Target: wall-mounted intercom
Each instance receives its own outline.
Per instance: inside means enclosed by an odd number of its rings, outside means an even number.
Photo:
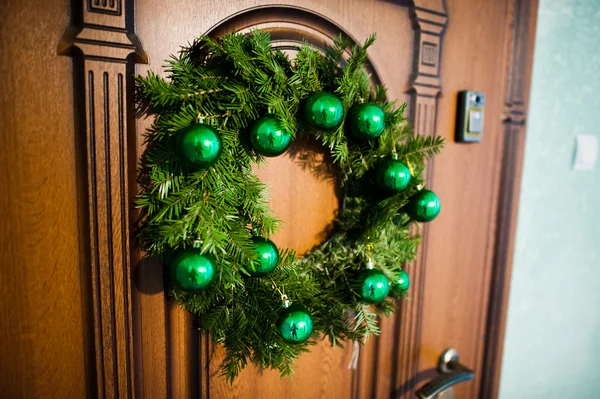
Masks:
[[[457,117],[456,130],[456,141],[461,142],[479,142],[482,140],[484,121],[485,97],[484,93],[473,91],[460,91],[458,97]]]

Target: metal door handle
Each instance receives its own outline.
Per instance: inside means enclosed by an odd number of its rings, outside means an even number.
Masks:
[[[440,375],[423,385],[415,394],[420,399],[431,399],[435,396],[454,385],[463,382],[471,380],[474,378],[474,372],[459,363],[459,357],[458,352],[454,349],[451,348],[444,351],[440,357],[438,368]]]

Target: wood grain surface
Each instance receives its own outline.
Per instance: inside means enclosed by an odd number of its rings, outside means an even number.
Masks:
[[[438,356],[450,345],[458,349],[465,364],[481,376],[496,230],[497,212],[504,143],[503,115],[512,31],[511,2],[483,1],[476,4],[465,0],[446,3],[436,0],[415,2],[413,21],[418,25],[428,17],[433,27],[424,27],[422,40],[415,36],[409,15],[410,4],[379,1],[366,2],[348,1],[317,2],[308,0],[270,8],[263,1],[243,1],[233,4],[208,2],[203,9],[186,0],[165,3],[154,0],[137,0],[138,32],[149,54],[150,65],[138,67],[138,71],[157,70],[165,58],[180,45],[208,30],[219,33],[256,27],[276,32],[278,40],[292,42],[295,37],[327,37],[332,29],[341,29],[359,41],[372,31],[377,31],[379,40],[370,53],[373,66],[379,78],[389,89],[390,99],[410,100],[411,73],[414,62],[424,61],[440,68],[425,72],[421,79],[423,99],[412,104],[413,125],[418,133],[437,134],[447,139],[447,147],[430,168],[430,186],[441,196],[443,213],[429,228],[420,263],[408,273],[424,277],[416,280],[409,294],[416,302],[404,304],[398,317],[382,321],[383,334],[362,348],[359,372],[347,372],[344,363],[350,352],[335,351],[321,344],[298,362],[298,370],[293,380],[279,380],[273,372],[249,368],[231,388],[217,377],[223,349],[203,343],[198,358],[201,363],[209,350],[209,381],[203,379],[202,394],[220,397],[322,396],[354,397],[410,397],[416,388],[435,375]],[[293,247],[302,252],[321,242],[335,212],[335,188],[331,179],[314,179],[293,156],[285,156],[271,161],[266,168],[257,170],[259,176],[269,183],[273,209],[286,224],[275,239],[279,245]],[[481,144],[467,145],[453,142],[457,92],[468,89],[484,91],[487,97],[485,137]],[[475,397],[479,391],[480,379],[455,388],[458,397]],[[441,59],[431,59],[431,51],[437,44],[434,31],[443,36]],[[169,356],[170,367],[191,360],[187,351]],[[177,13],[178,24],[156,16]],[[438,29],[444,22],[444,15],[448,15],[448,26],[444,34]],[[149,123],[142,120],[138,125],[138,135]],[[308,143],[298,143],[300,150]]]
[[[265,0],[241,0],[236,2],[135,0],[135,17],[132,1],[55,0],[31,3],[9,0],[0,5],[0,71],[4,77],[0,91],[0,129],[3,147],[0,151],[0,208],[2,257],[0,279],[0,390],[2,398],[128,397],[255,397],[410,398],[421,384],[435,376],[438,355],[449,346],[458,349],[463,363],[476,371],[476,380],[455,387],[456,397],[495,397],[497,390],[517,196],[522,157],[536,3],[523,0],[469,0],[361,1],[281,0],[275,7]],[[334,349],[322,342],[300,359],[294,379],[280,379],[277,373],[249,366],[231,387],[218,376],[224,348],[212,346],[206,333],[198,333],[194,319],[165,295],[164,266],[133,248],[129,255],[130,226],[139,216],[129,207],[136,192],[136,165],[143,148],[141,135],[152,119],[132,119],[131,74],[151,70],[164,74],[164,59],[204,32],[246,31],[254,27],[271,31],[277,45],[290,47],[305,38],[314,46],[323,46],[340,30],[360,42],[375,30],[379,38],[369,53],[374,77],[388,87],[390,100],[412,101],[409,113],[416,131],[446,137],[446,149],[431,163],[429,184],[441,197],[443,212],[427,229],[420,261],[407,270],[416,279],[397,317],[382,320],[382,334],[362,346],[358,370],[347,369],[353,349]],[[338,182],[327,153],[312,141],[297,141],[290,152],[255,170],[268,185],[274,212],[284,223],[274,242],[304,253],[327,238],[339,204]],[[457,92],[461,90],[485,91],[487,100],[483,143],[466,145],[453,142]],[[433,26],[419,31],[425,20]],[[140,37],[145,53],[134,34]]]
[[[133,107],[132,60],[145,62],[145,55],[134,34],[132,24],[133,8],[125,6],[124,0],[100,1],[83,0],[72,2],[71,23],[58,44],[58,54],[73,56],[74,111],[81,124],[75,125],[74,136],[85,138],[85,161],[82,165],[87,171],[86,175],[88,216],[89,263],[85,265],[91,278],[91,302],[93,311],[96,387],[98,397],[133,397],[135,392],[135,376],[132,292],[132,273],[130,251],[130,220],[129,213],[131,205],[129,168],[136,167],[135,158],[130,157],[129,130]]]
[[[503,118],[504,128],[502,169],[500,173],[500,181],[494,257],[490,288],[490,301],[488,309],[486,332],[486,344],[483,362],[482,384],[479,395],[483,397],[497,397],[499,388],[506,319],[510,286],[516,229],[517,213],[525,146],[526,119],[532,71],[538,4],[537,0],[517,0],[510,3],[510,17],[513,26],[508,64],[508,73],[505,107]]]
[[[2,145],[0,151],[0,244],[2,249],[0,261],[0,396],[4,398],[82,398],[93,391],[93,371],[93,334],[86,325],[90,318],[88,301],[89,285],[80,283],[89,279],[85,266],[88,252],[83,234],[86,222],[85,187],[82,183],[83,142],[74,135],[72,60],[57,55],[56,46],[69,22],[68,1],[58,0],[31,3],[13,0],[0,4],[0,74],[0,134]]]
[[[504,129],[502,122],[505,98],[509,47],[511,35],[508,1],[481,1],[455,0],[447,4],[450,19],[444,43],[441,77],[443,88],[439,101],[438,134],[446,138],[446,146],[441,154],[436,157],[431,184],[442,200],[442,212],[435,222],[430,224],[425,256],[427,271],[422,287],[424,294],[421,313],[422,321],[419,356],[419,375],[436,368],[439,356],[444,349],[452,347],[458,350],[463,364],[475,370],[475,381],[457,385],[455,389],[456,396],[462,398],[477,397],[482,369],[486,317],[493,257],[498,200],[499,180],[502,164]],[[484,135],[482,142],[477,144],[463,144],[454,142],[453,138],[456,118],[457,94],[459,90],[477,90],[485,93],[486,99]],[[418,377],[417,385],[425,382]]]
[[[383,2],[375,2],[376,11],[362,2],[290,2],[301,8],[278,7],[274,9],[256,8],[266,3],[251,1],[213,4],[208,8],[197,8],[193,2],[183,1],[168,3],[149,0],[137,0],[137,33],[142,40],[150,61],[148,65],[138,65],[138,72],[143,73],[149,69],[160,71],[164,60],[181,45],[209,30],[219,33],[256,27],[270,30],[280,45],[300,44],[303,36],[316,46],[322,45],[343,27],[352,37],[362,42],[372,31],[378,30],[380,35],[370,54],[378,79],[387,83],[391,98],[407,101],[406,86],[411,67],[413,36],[407,8]],[[286,155],[269,160],[268,164],[257,168],[257,174],[268,184],[272,209],[284,223],[279,233],[273,237],[278,246],[295,248],[301,255],[326,239],[339,205],[338,183],[325,150],[312,142],[296,142]],[[202,388],[203,395],[218,397],[347,397],[355,392],[359,381],[357,372],[346,368],[352,354],[351,350],[331,349],[327,343],[320,343],[313,351],[300,359],[293,379],[280,379],[277,372],[260,370],[250,365],[230,388],[218,375],[224,349],[210,345],[201,345],[211,355],[208,367],[209,379]],[[179,346],[176,351],[170,349],[168,367],[181,369],[190,364],[189,352]],[[166,312],[180,321],[177,328],[186,332],[193,327],[192,321],[173,313],[172,308],[157,308],[150,306],[141,309],[141,314]],[[174,25],[167,20],[157,18],[157,13],[178,14],[178,24]],[[169,391],[190,397],[194,396],[192,388],[185,392],[171,386]],[[148,127],[151,120],[143,119],[138,121],[138,134]],[[365,359],[375,340],[362,349]],[[229,18],[243,9],[251,9],[247,14]],[[201,353],[197,357],[199,362],[206,353]],[[168,326],[168,335],[174,333]],[[148,382],[154,390],[154,382]],[[372,389],[368,383],[364,389]],[[394,56],[390,59],[390,48]],[[167,37],[162,32],[170,32]]]
[[[377,356],[379,368],[376,378],[378,388],[376,394],[383,396],[387,395],[386,389],[381,389],[381,385],[388,386],[396,397],[412,397],[416,385],[420,379],[431,378],[429,374],[425,375],[419,372],[420,337],[423,319],[421,315],[424,298],[424,287],[428,266],[426,257],[429,231],[428,224],[413,227],[414,232],[422,237],[421,244],[417,251],[417,258],[403,267],[410,273],[411,287],[408,292],[411,301],[403,301],[398,304],[398,311],[390,324],[393,338],[387,345],[392,345],[393,351],[381,351]],[[436,136],[440,133],[436,129],[438,98],[443,87],[440,77],[441,59],[444,35],[448,22],[448,13],[443,1],[416,1],[409,11],[415,31],[413,65],[409,90],[411,94],[410,109],[410,120],[415,133],[427,136]],[[427,162],[424,180],[431,189],[435,162],[434,158]],[[390,384],[387,379],[382,381],[380,375],[391,375]]]

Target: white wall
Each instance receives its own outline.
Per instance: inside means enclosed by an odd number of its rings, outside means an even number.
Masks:
[[[532,85],[515,251],[500,390],[500,399],[571,398],[600,398],[600,164],[592,171],[574,171],[572,167],[576,135],[582,133],[600,136],[600,0],[541,0],[538,17]]]

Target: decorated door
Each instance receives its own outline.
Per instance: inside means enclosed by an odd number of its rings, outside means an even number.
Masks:
[[[81,296],[77,318],[84,354],[85,373],[80,376],[89,396],[108,397],[322,398],[413,397],[417,392],[424,397],[437,390],[419,391],[425,383],[444,373],[457,385],[445,394],[460,397],[494,397],[497,388],[511,248],[515,198],[520,165],[536,4],[525,1],[413,0],[252,1],[146,0],[75,0],[57,5],[71,11],[71,24],[58,43],[57,54],[72,57],[73,113],[77,155],[72,157],[81,174],[73,186],[84,200],[77,211],[87,233],[78,249],[82,253]],[[219,376],[224,349],[212,344],[209,334],[198,332],[196,321],[166,294],[167,276],[161,263],[144,257],[134,240],[139,214],[132,204],[139,187],[136,173],[144,145],[143,135],[153,120],[135,117],[133,74],[165,73],[164,60],[204,33],[215,37],[230,32],[249,32],[255,29],[270,32],[273,46],[293,54],[295,47],[305,42],[316,49],[325,49],[340,32],[359,44],[375,31],[378,41],[369,51],[371,79],[387,86],[389,99],[408,103],[407,114],[415,132],[447,139],[444,152],[427,165],[426,182],[442,199],[442,211],[435,223],[419,228],[422,239],[417,261],[405,266],[411,277],[410,299],[399,302],[395,315],[381,320],[381,334],[358,347],[334,348],[323,341],[298,360],[294,377],[281,379],[276,372],[249,365],[231,386]],[[292,156],[277,157],[255,172],[270,186],[271,209],[285,223],[273,240],[302,254],[330,237],[330,227],[340,207],[340,191],[328,152],[311,141],[295,145],[325,172],[317,175]],[[486,94],[484,138],[481,143],[466,145],[454,141],[457,95],[460,90],[477,90]],[[441,354],[448,348],[457,349],[461,364],[454,358],[438,368]],[[79,276],[66,281],[76,287]]]
[[[202,33],[218,36],[231,32],[248,32],[257,29],[270,32],[274,47],[294,55],[294,48],[305,42],[320,50],[333,45],[333,38],[341,33],[352,38],[355,44],[361,44],[372,32],[377,34],[376,44],[369,51],[372,80],[386,85],[390,99],[411,103],[411,122],[420,133],[434,135],[438,94],[441,88],[439,64],[442,40],[447,21],[447,11],[441,1],[431,4],[429,9],[418,10],[413,6],[384,2],[340,1],[334,2],[298,1],[274,5],[267,2],[223,3],[214,6],[192,2],[162,3],[163,12],[173,18],[157,19],[156,2],[137,1],[138,24],[136,31],[150,60],[149,64],[137,66],[137,72],[155,71],[170,54]],[[327,398],[365,397],[372,395],[390,396],[396,377],[392,376],[402,356],[415,356],[406,351],[414,348],[416,336],[410,337],[401,325],[410,323],[409,317],[397,317],[382,321],[383,332],[380,340],[372,338],[363,348],[349,343],[345,349],[333,349],[326,340],[298,359],[294,377],[281,379],[279,372],[250,365],[230,386],[220,375],[225,352],[222,347],[213,345],[208,334],[196,334],[190,328],[191,317],[172,305],[165,317],[172,326],[183,330],[187,335],[170,336],[171,344],[179,348],[167,367],[176,367],[179,371],[171,374],[181,385],[172,386],[173,392],[200,392],[202,396],[260,398],[292,397]],[[294,143],[292,150],[297,155],[284,155],[269,159],[267,167],[256,168],[258,176],[268,184],[272,210],[285,223],[272,239],[282,248],[293,248],[301,255],[329,238],[331,227],[341,204],[340,182],[336,178],[329,151],[314,142]],[[422,283],[418,271],[424,266],[415,264],[407,267],[416,290]],[[151,120],[140,120],[137,124],[138,135],[148,128]],[[311,154],[312,167],[300,160],[299,153]],[[407,312],[417,300],[414,290],[406,304]],[[148,274],[143,277],[155,281],[156,275]],[[171,32],[167,38],[158,32]],[[156,35],[156,41],[144,38]],[[198,346],[189,347],[198,339]],[[415,64],[415,57],[423,61]]]

